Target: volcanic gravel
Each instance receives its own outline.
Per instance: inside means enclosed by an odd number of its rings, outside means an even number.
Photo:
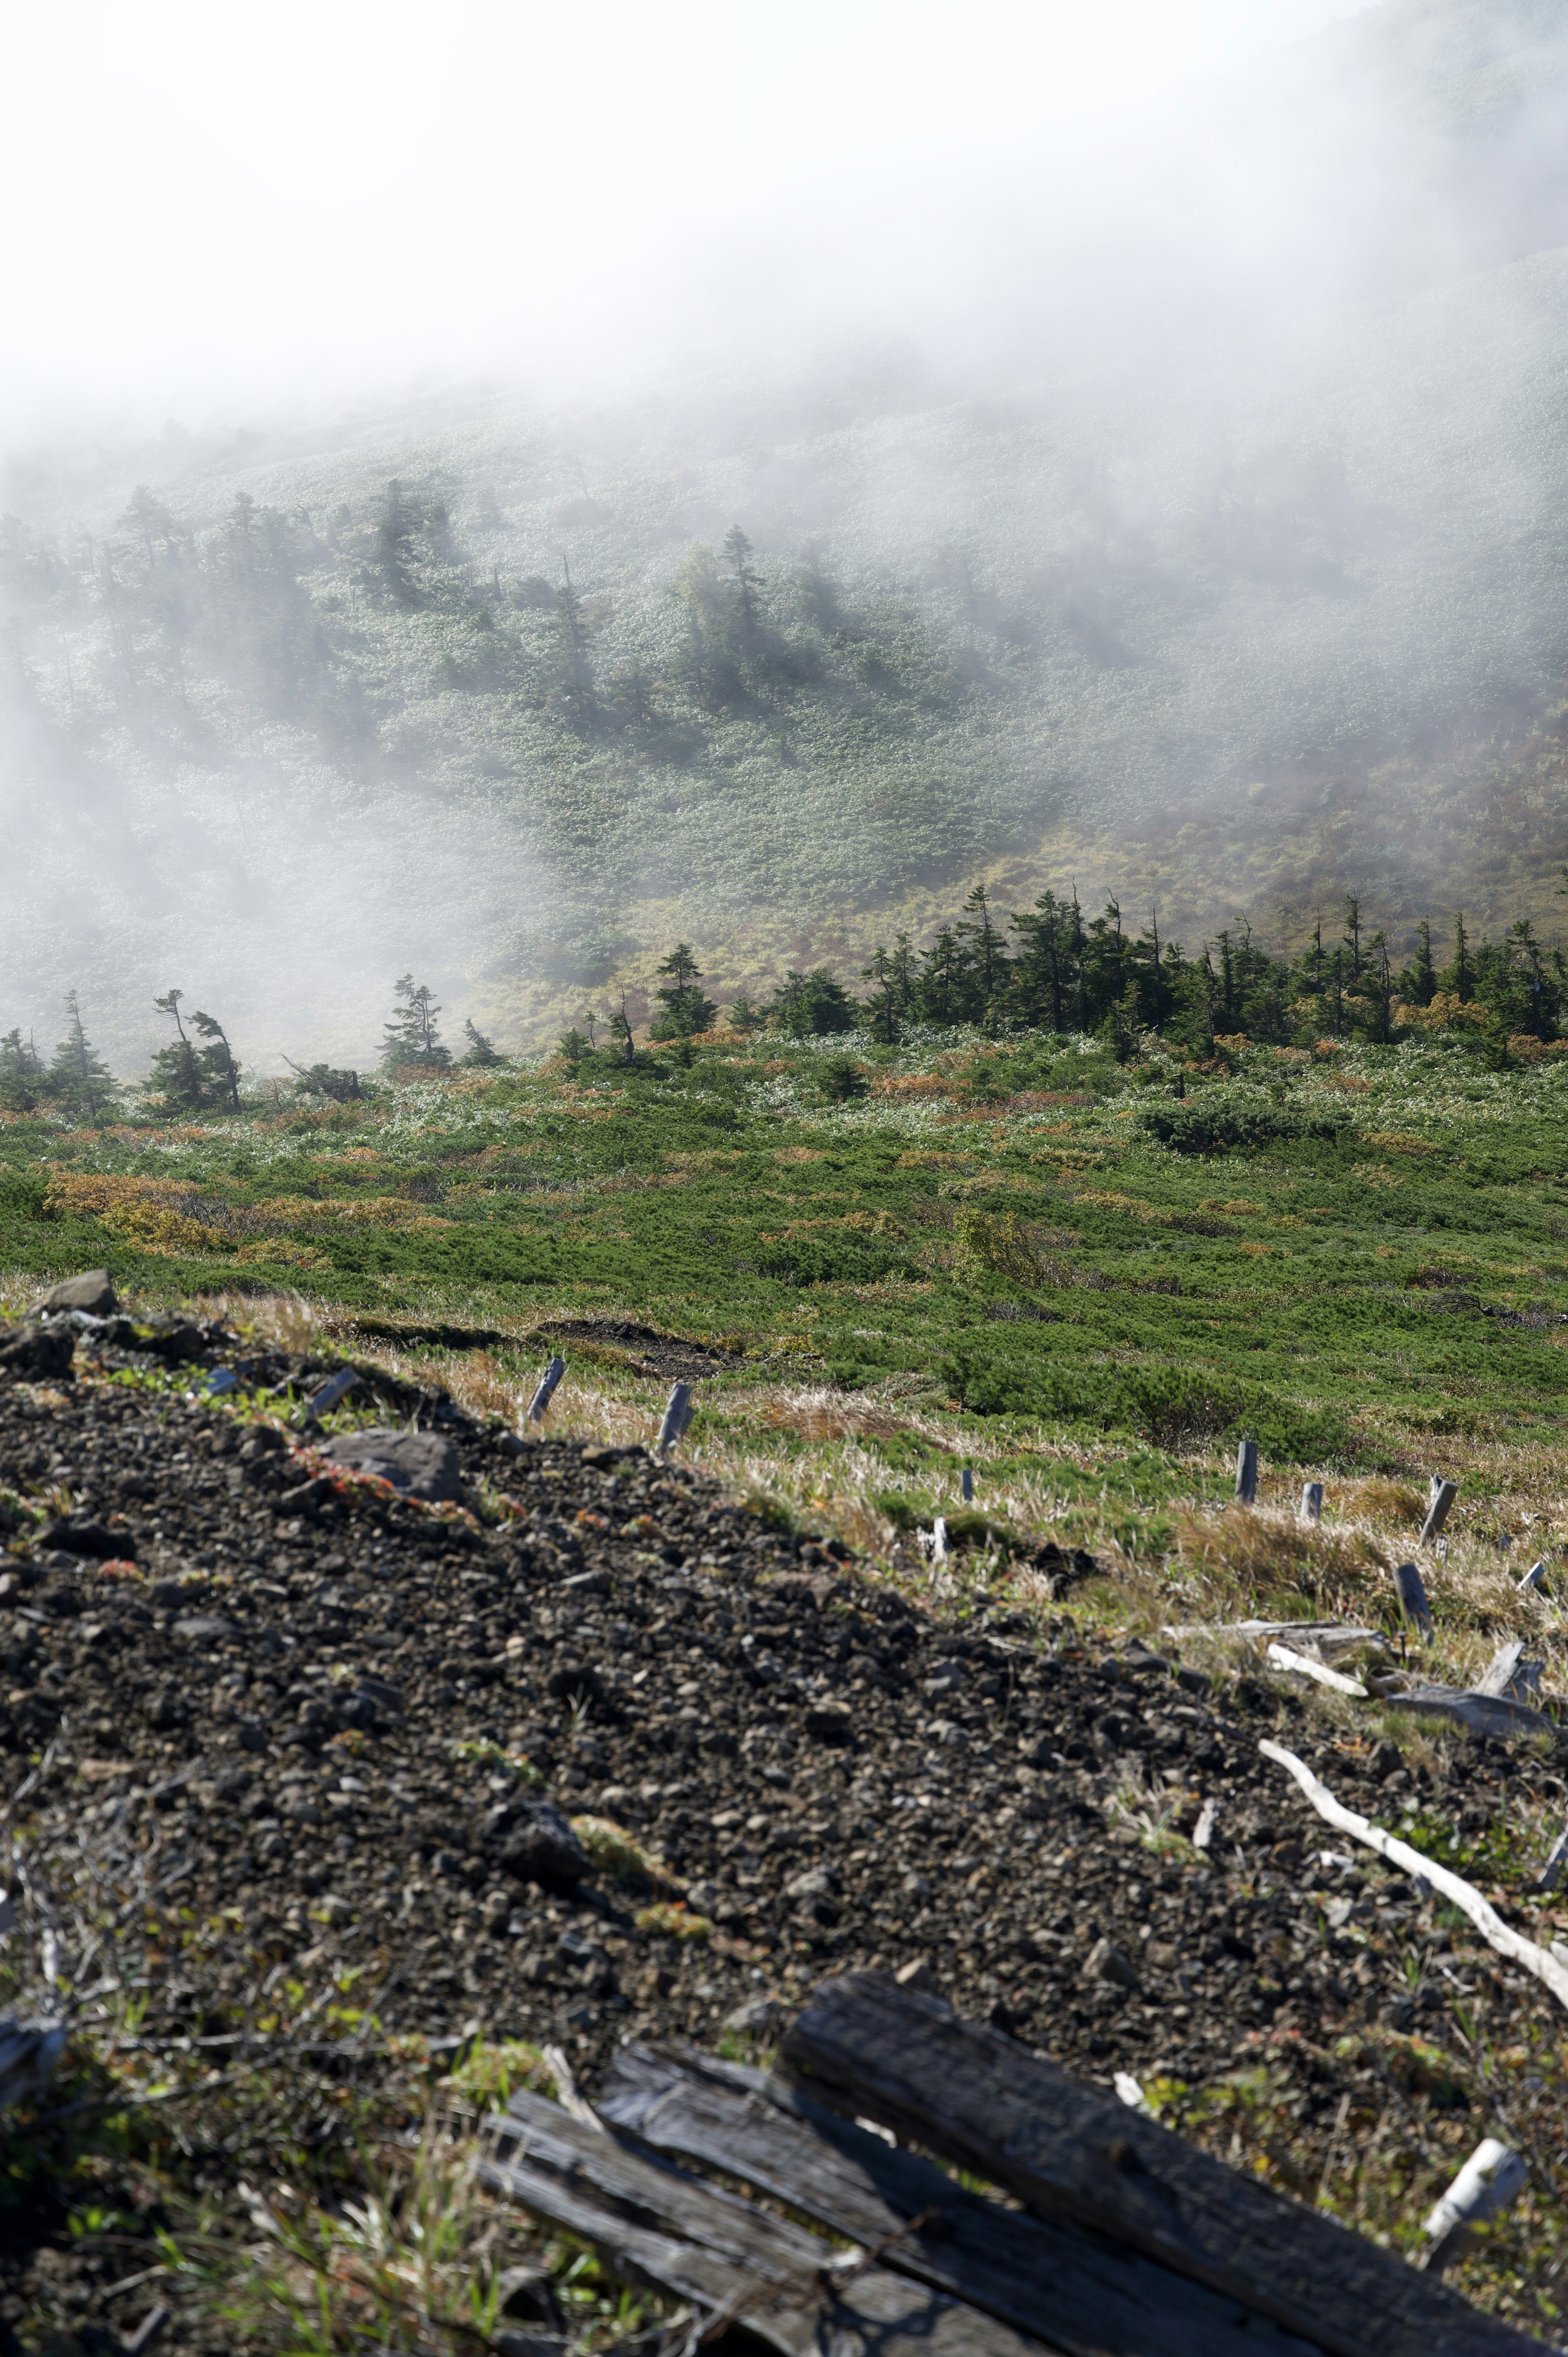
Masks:
[[[24,1494],[70,1485],[72,1519],[14,1534],[0,1595],[0,1737],[8,1792],[50,1743],[55,1765],[27,1811],[41,1835],[70,1832],[112,1881],[137,1869],[199,1916],[235,1908],[255,1956],[286,1958],[304,1977],[360,1964],[387,2028],[559,2040],[587,2074],[625,2035],[678,2030],[712,2041],[726,2024],[762,2035],[822,1972],[854,1963],[925,1966],[950,2000],[1093,2075],[1158,2066],[1201,2081],[1263,2029],[1324,2031],[1369,2018],[1432,2027],[1448,1997],[1437,1971],[1413,1986],[1405,1964],[1417,1908],[1406,1886],[1319,1857],[1331,1839],[1256,1749],[1280,1722],[1354,1806],[1422,1798],[1478,1824],[1503,1810],[1515,1779],[1562,1791],[1550,1765],[1487,1742],[1464,1749],[1442,1794],[1393,1749],[1326,1755],[1289,1729],[1303,1706],[1243,1679],[1221,1692],[1169,1658],[1089,1645],[1070,1624],[1014,1612],[949,1624],[834,1559],[837,1548],[773,1529],[692,1471],[635,1453],[483,1430],[437,1401],[469,1504],[430,1506],[338,1471],[285,1426],[95,1380],[0,1388],[0,1482]],[[1176,1796],[1173,1823],[1191,1828],[1202,1797],[1219,1804],[1211,1871],[1187,1851],[1155,1852],[1112,1800],[1132,1776]],[[562,1817],[611,1819],[663,1863],[669,1883],[585,1864]]]

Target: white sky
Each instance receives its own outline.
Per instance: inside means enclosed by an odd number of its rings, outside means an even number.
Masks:
[[[770,274],[797,306],[802,281],[833,279],[844,325],[857,324],[856,257],[864,257],[865,316],[918,298],[921,240],[1030,170],[1182,113],[1182,85],[1357,10],[1345,0],[885,0],[578,5],[446,0],[62,0],[10,15],[0,199],[8,228],[0,329],[0,437],[102,411],[199,423],[255,414],[273,398],[495,366],[534,374],[575,362],[583,371],[718,334],[736,289],[764,316]]]

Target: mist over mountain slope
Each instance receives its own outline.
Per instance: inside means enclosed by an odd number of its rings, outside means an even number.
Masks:
[[[1192,246],[1101,223],[1072,265],[1018,288],[1047,311],[1002,360],[919,348],[762,374],[747,366],[587,403],[479,391],[232,436],[13,459],[4,492],[3,610],[8,616],[0,1014],[48,1032],[64,989],[79,988],[111,1055],[134,1064],[156,1024],[143,1007],[172,981],[231,1009],[256,1064],[293,1052],[367,1060],[392,974],[418,965],[453,1006],[521,1040],[647,965],[677,932],[703,943],[721,990],[821,956],[852,966],[874,937],[935,913],[980,874],[1025,897],[1047,882],[1158,893],[1188,931],[1375,881],[1391,921],[1474,896],[1454,831],[1410,829],[1410,794],[1435,790],[1431,759],[1540,713],[1568,661],[1568,451],[1561,404],[1568,341],[1560,149],[1568,61],[1556,10],[1404,4],[1348,23],[1214,97],[1213,123],[1244,123],[1228,172],[1286,123],[1294,174],[1259,188],[1278,264],[1240,238]],[[1568,839],[1556,770],[1546,771],[1508,886],[1541,909]],[[1254,838],[1261,781],[1287,795],[1328,781],[1334,823],[1276,831],[1255,857],[1213,856]],[[1348,214],[1314,243],[1312,201],[1321,181]],[[1340,166],[1377,134],[1377,167],[1347,183]]]

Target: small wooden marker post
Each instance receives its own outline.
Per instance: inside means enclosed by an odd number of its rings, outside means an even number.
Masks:
[[[672,1387],[659,1433],[657,1446],[660,1458],[667,1458],[671,1450],[682,1437],[691,1420],[693,1405],[692,1387],[683,1382],[677,1382]]]
[[[931,1547],[933,1565],[944,1564],[948,1558],[948,1536],[945,1518],[938,1516],[934,1521],[931,1537]]]
[[[1430,1638],[1434,1632],[1430,1610],[1419,1568],[1414,1563],[1404,1563],[1395,1567],[1393,1577],[1401,1609],[1406,1619],[1415,1623],[1423,1638]]]
[[[1546,1891],[1554,1889],[1564,1866],[1568,1861],[1568,1826],[1565,1826],[1554,1844],[1537,1878],[1537,1888]]]
[[[525,1421],[531,1424],[542,1422],[554,1391],[564,1373],[566,1361],[558,1355],[550,1360],[528,1409]]]
[[[1242,1439],[1238,1446],[1235,1483],[1235,1495],[1238,1501],[1250,1506],[1255,1502],[1258,1479],[1258,1445],[1255,1440]]]
[[[1418,1543],[1423,1546],[1431,1544],[1443,1529],[1457,1492],[1457,1483],[1434,1476],[1432,1480],[1428,1514],[1423,1527]]]
[[[1201,1851],[1208,1851],[1212,1845],[1218,1814],[1218,1803],[1212,1797],[1204,1801],[1191,1838],[1193,1846]]]
[[[974,1496],[974,1480],[972,1469],[966,1465],[961,1470],[961,1491],[962,1501],[967,1505],[972,1503]]]
[[[1323,1483],[1308,1481],[1302,1486],[1299,1519],[1304,1524],[1320,1524],[1322,1516]]]
[[[1546,1594],[1547,1563],[1543,1557],[1532,1565],[1517,1584],[1520,1592],[1532,1591]]]

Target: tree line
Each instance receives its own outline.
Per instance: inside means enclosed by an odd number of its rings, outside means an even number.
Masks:
[[[1561,949],[1543,946],[1529,917],[1515,921],[1500,940],[1476,939],[1458,912],[1444,955],[1434,948],[1431,920],[1416,925],[1414,948],[1398,955],[1385,931],[1369,926],[1359,895],[1345,895],[1336,935],[1319,912],[1305,947],[1293,957],[1270,954],[1244,918],[1193,952],[1161,933],[1157,911],[1134,933],[1115,897],[1088,920],[1077,897],[1046,891],[1030,909],[999,917],[983,885],[975,886],[959,915],[921,949],[904,931],[873,952],[858,998],[827,967],[791,973],[759,1004],[742,993],[725,1011],[728,1028],[748,1034],[769,1028],[792,1038],[863,1032],[871,1042],[893,1046],[915,1025],[1094,1036],[1123,1061],[1150,1033],[1193,1052],[1212,1053],[1217,1040],[1242,1037],[1262,1044],[1307,1044],[1321,1038],[1388,1043],[1413,1029],[1447,1028],[1467,1033],[1484,1051],[1507,1057],[1509,1039],[1559,1038],[1568,1016],[1568,966]],[[718,1020],[691,946],[682,942],[659,966],[652,1039],[687,1044]],[[563,1036],[560,1050],[574,1064],[593,1054],[634,1060],[632,1029],[624,1003]],[[597,1023],[611,1034],[601,1049]]]
[[[1439,963],[1428,919],[1416,925],[1414,947],[1397,966],[1385,930],[1368,930],[1359,895],[1345,896],[1337,936],[1326,940],[1321,913],[1305,947],[1292,958],[1268,953],[1243,919],[1192,952],[1160,933],[1157,913],[1134,935],[1114,897],[1090,920],[1077,899],[1044,892],[1030,909],[999,918],[983,884],[975,886],[958,917],[920,949],[905,931],[873,951],[860,997],[826,967],[790,972],[762,1002],[740,993],[724,1013],[730,1032],[802,1038],[854,1034],[890,1047],[918,1025],[1095,1037],[1124,1062],[1151,1033],[1199,1054],[1239,1036],[1263,1044],[1306,1044],[1324,1038],[1388,1043],[1413,1029],[1445,1028],[1467,1035],[1481,1053],[1503,1062],[1522,1039],[1549,1043],[1568,1026],[1568,964],[1560,947],[1545,948],[1527,917],[1496,941],[1473,937],[1461,913],[1455,917],[1445,963]],[[174,987],[152,1002],[174,1027],[136,1090],[117,1082],[88,1038],[75,991],[66,996],[66,1033],[48,1060],[17,1027],[0,1038],[0,1112],[59,1112],[92,1125],[134,1099],[169,1114],[242,1109],[242,1070],[223,1023],[204,1009],[183,1012],[185,993]],[[403,1073],[487,1069],[505,1060],[492,1040],[466,1018],[460,1057],[443,1042],[435,991],[408,973],[397,979],[375,1072],[289,1061],[296,1096],[348,1103]],[[650,1038],[684,1063],[720,1018],[692,946],[682,941],[657,965]],[[562,1036],[558,1050],[574,1068],[591,1060],[636,1064],[636,1029],[625,999]]]

